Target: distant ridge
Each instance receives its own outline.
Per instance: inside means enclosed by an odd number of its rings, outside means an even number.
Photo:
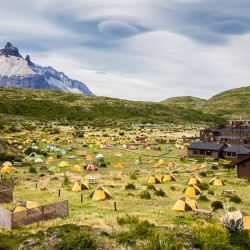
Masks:
[[[208,115],[199,110],[167,105],[162,103],[152,102],[132,101],[114,98],[95,96],[90,96],[53,90],[44,90],[24,89],[20,90],[13,88],[0,87],[0,120],[6,117],[8,122],[13,116],[15,121],[20,118],[26,120],[55,121],[76,121],[94,124],[97,126],[115,126],[119,123],[131,124],[148,123],[156,124],[169,123],[181,124],[185,123],[192,124],[205,124],[203,123],[215,124],[220,121],[224,122],[221,118],[214,115]]]
[[[71,79],[62,72],[57,72],[54,68],[50,67],[43,67],[31,62],[30,55],[26,55],[25,60],[19,52],[18,48],[14,46],[8,41],[4,48],[0,50],[0,86],[8,87],[21,88],[48,89],[63,90],[61,91],[70,92],[88,95],[94,95],[88,88],[85,84],[79,81]]]
[[[245,87],[236,88],[219,93],[207,100],[189,96],[185,96],[169,98],[161,102],[161,103],[172,106],[178,107],[193,108],[201,111],[207,114],[217,115],[226,119],[250,119],[250,86]]]

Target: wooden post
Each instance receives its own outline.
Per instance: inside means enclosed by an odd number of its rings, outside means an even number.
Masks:
[[[58,193],[58,197],[60,197],[61,192],[59,188]]]
[[[2,173],[1,175],[1,181],[2,179]]]
[[[37,181],[35,186],[36,188],[37,190]]]
[[[114,202],[114,210],[117,211],[116,202]]]
[[[83,200],[83,194],[81,192],[81,204]]]

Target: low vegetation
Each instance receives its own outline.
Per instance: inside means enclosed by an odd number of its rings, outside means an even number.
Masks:
[[[186,145],[182,148],[176,147],[175,142],[180,139],[197,134],[202,125],[215,119],[206,120],[199,111],[190,111],[186,113],[189,119],[182,115],[186,108],[166,108],[166,104],[160,103],[129,102],[122,100],[100,97],[88,97],[58,92],[6,89],[0,89],[3,101],[0,105],[1,151],[0,166],[6,161],[21,162],[22,166],[14,166],[14,171],[10,173],[1,172],[2,180],[15,180],[15,186],[13,203],[0,204],[1,208],[11,211],[23,200],[35,201],[42,205],[66,199],[69,203],[69,216],[53,220],[43,221],[11,230],[0,227],[0,249],[133,249],[137,250],[180,249],[186,250],[201,249],[234,249],[241,250],[249,248],[249,233],[242,230],[233,230],[220,222],[225,214],[225,207],[230,211],[241,210],[250,214],[248,196],[250,181],[236,178],[236,169],[232,168],[228,171],[221,160],[186,158]],[[199,208],[214,211],[211,220],[193,217],[191,212],[172,211],[172,209],[177,200],[184,196],[182,191],[187,185],[188,180],[193,174],[201,176],[202,182],[199,186],[202,191],[201,195],[188,197],[197,202]],[[112,198],[104,201],[91,201],[90,194],[100,185],[111,193]],[[150,175],[164,175],[171,172],[177,180],[151,185],[147,184]],[[87,182],[89,178],[94,178],[97,182],[89,184],[90,189],[77,192],[72,191],[73,184],[78,180]],[[215,176],[220,176],[226,186],[215,186],[206,184]],[[51,151],[47,147],[52,141],[57,147],[66,151],[66,155]],[[65,161],[70,165],[59,168],[60,172],[47,171],[50,167],[58,166],[61,161]],[[220,195],[224,189],[236,189],[236,195],[229,197]],[[94,162],[98,167],[98,171],[86,171],[83,166]],[[155,150],[149,146],[157,143],[157,139],[164,139],[164,144],[157,144],[161,149]],[[41,108],[42,115],[34,108],[26,110],[26,103]],[[199,170],[191,171],[190,167],[194,161]],[[198,168],[205,160],[208,164],[207,169]],[[95,158],[97,154],[103,154],[104,158],[102,162]],[[123,149],[124,144],[136,146],[132,149]],[[38,154],[44,162],[34,162]],[[79,165],[81,172],[72,170],[75,165]],[[86,160],[85,154],[93,156],[92,160]],[[202,123],[196,123],[198,116],[202,119]],[[43,100],[52,100],[51,106]],[[100,108],[103,104],[104,110],[101,115]],[[122,168],[114,168],[119,162]],[[170,153],[164,154],[167,146]],[[174,162],[173,167],[169,167],[169,162]],[[139,156],[142,163],[137,165]],[[116,115],[111,114],[120,109]]]

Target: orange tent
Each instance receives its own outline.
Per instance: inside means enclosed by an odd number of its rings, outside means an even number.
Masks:
[[[90,155],[86,155],[86,160],[91,161],[95,160],[94,159],[94,157]]]
[[[191,171],[194,171],[198,169],[199,168],[195,165],[191,165],[190,169],[191,167]]]

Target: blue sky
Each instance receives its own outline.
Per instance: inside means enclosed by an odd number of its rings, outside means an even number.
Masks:
[[[20,53],[24,56],[28,53],[34,63],[44,66],[51,66],[72,78],[84,82],[92,92],[98,95],[134,100],[151,101],[159,101],[175,96],[191,95],[206,99],[222,91],[243,86],[249,86],[250,72],[250,55],[249,51],[250,37],[250,0],[244,0],[100,0],[42,0],[38,1],[30,0],[9,0],[1,2],[0,15],[0,48],[4,47],[8,41],[19,48]]]

